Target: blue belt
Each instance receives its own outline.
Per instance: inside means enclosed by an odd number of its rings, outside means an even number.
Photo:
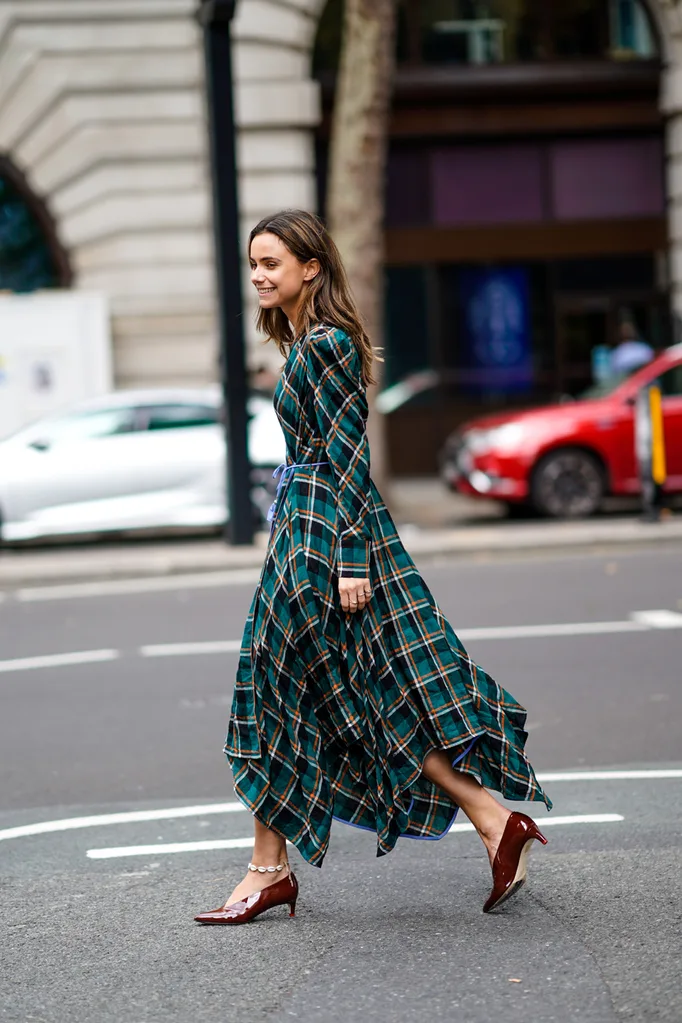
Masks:
[[[329,462],[321,462],[317,463],[296,463],[288,465],[285,463],[280,464],[273,473],[273,478],[279,477],[275,499],[270,508],[267,515],[267,521],[272,523],[275,517],[277,507],[281,491],[287,478],[287,474],[298,468],[314,468],[329,465]]]

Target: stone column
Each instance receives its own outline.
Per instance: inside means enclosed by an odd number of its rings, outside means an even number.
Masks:
[[[105,291],[111,301],[116,382],[120,386],[199,384],[217,377],[214,275],[202,40],[194,17],[199,0],[0,0],[0,150],[10,157],[49,206],[76,273],[75,287]],[[320,117],[318,87],[310,75],[311,53],[323,0],[240,0],[234,28],[241,214],[244,250],[246,315],[251,364],[280,365],[278,352],[261,347],[253,326],[253,301],[246,271],[246,238],[252,225],[263,216],[284,207],[316,208],[314,129]]]
[[[0,148],[23,170],[35,191],[48,202],[76,274],[75,287],[106,292],[111,302],[116,381],[120,386],[152,384],[199,384],[215,377],[214,294],[200,32],[193,18],[195,0],[7,0],[0,0]]]

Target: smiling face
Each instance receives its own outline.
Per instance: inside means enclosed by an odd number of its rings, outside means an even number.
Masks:
[[[275,234],[265,232],[258,235],[252,240],[250,252],[251,280],[258,292],[261,309],[281,308],[290,320],[295,324],[297,310],[301,301],[306,283],[314,278],[319,272],[319,262],[314,259],[302,264]]]

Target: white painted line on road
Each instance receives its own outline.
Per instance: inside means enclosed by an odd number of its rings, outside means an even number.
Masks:
[[[23,588],[16,592],[16,597],[19,601],[28,603],[70,599],[183,590],[249,584],[257,582],[262,572],[258,567],[223,571],[187,574],[163,575],[156,577],[136,579],[126,579]]]
[[[87,828],[203,816],[247,812],[247,808],[240,802],[229,802],[125,812],[46,821],[0,830],[0,841]],[[682,770],[661,770],[581,772],[569,773],[546,773],[537,775],[539,781],[610,780],[682,777]],[[564,818],[537,818],[547,823]]]
[[[113,848],[91,849],[86,852],[87,857],[94,859],[107,859],[134,856],[141,856],[190,852],[251,848],[255,839],[251,836],[246,838],[153,845],[134,846]]]
[[[162,820],[167,820],[227,813],[246,812],[246,808],[241,802],[230,802],[168,808],[153,810],[122,812],[110,814],[47,821],[0,830],[0,841],[16,838],[94,827]]]
[[[649,627],[655,629],[682,629],[682,614],[666,609],[658,609],[656,610],[638,611],[632,613],[632,619]]]
[[[643,769],[641,770],[610,770],[575,772],[550,772],[537,774],[538,781],[545,782],[570,782],[593,781],[626,780],[654,780],[682,778],[682,769]]]
[[[623,620],[624,621],[602,622],[567,623],[520,626],[487,627],[457,630],[457,634],[463,641],[478,640],[491,640],[525,638],[538,638],[651,631],[652,627],[665,627],[650,625],[647,621]],[[141,656],[183,656],[197,654],[227,652],[239,652],[241,645],[240,640],[228,640],[192,643],[145,646],[140,649]],[[679,615],[679,625],[673,626],[682,628],[682,615]],[[660,614],[663,612],[651,612],[651,614]],[[642,616],[648,612],[641,612]]]
[[[93,859],[107,859],[136,856],[152,856],[170,854],[249,848],[253,847],[253,836],[244,838],[151,845],[131,846],[93,849],[87,850],[87,857]],[[624,817],[617,814],[597,814],[593,815],[578,815],[535,818],[541,827],[564,825],[593,824],[613,823],[623,821]],[[448,833],[449,834],[475,831],[474,827],[471,823],[454,824]]]
[[[497,640],[531,638],[539,638],[641,632],[649,631],[654,628],[682,628],[682,614],[662,611],[634,612],[631,620],[572,623],[564,623],[476,628],[456,630],[461,641],[480,640]],[[239,640],[146,646],[141,648],[142,656],[183,656],[197,654],[225,652],[239,652],[241,645]]]
[[[188,643],[152,645],[140,647],[140,654],[144,657],[165,657],[220,653],[238,653],[241,648],[241,640],[224,640],[222,641],[215,641]]]
[[[631,620],[603,622],[563,623],[519,626],[488,627],[459,630],[458,635],[463,641],[478,640],[500,640],[528,638],[542,638],[638,632],[646,632],[656,629],[682,628],[682,614],[664,610],[633,612]],[[72,664],[83,664],[117,659],[120,653],[115,650],[74,652],[0,661],[0,672],[35,670]],[[220,640],[188,643],[166,644],[148,644],[139,648],[139,654],[144,658],[185,656],[195,656],[226,653],[240,653],[241,640]]]
[[[551,826],[566,825],[613,823],[622,822],[625,818],[618,814],[595,814],[593,815],[582,815],[538,817],[533,818],[541,829]],[[474,825],[470,823],[453,824],[448,834],[475,831]]]
[[[554,637],[649,631],[649,626],[643,622],[629,621],[566,623],[522,626],[490,627],[456,630],[459,637],[464,641],[533,638],[549,638]]]
[[[37,656],[4,661],[0,661],[0,673],[7,673],[58,667],[98,663],[116,660],[119,656],[119,651],[108,649],[110,650],[96,650]]]

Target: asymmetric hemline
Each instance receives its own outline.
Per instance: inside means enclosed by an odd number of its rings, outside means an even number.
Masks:
[[[378,856],[392,851],[399,837],[438,839],[448,832],[457,814],[457,806],[421,773],[425,757],[435,748],[450,752],[459,769],[510,799],[548,801],[525,755],[526,711],[469,657],[402,544],[393,521],[369,475],[369,452],[365,427],[367,411],[359,357],[351,340],[339,329],[320,326],[294,343],[275,394],[275,407],[286,438],[289,472],[276,501],[267,554],[245,626],[225,751],[234,773],[236,794],[258,819],[294,844],[309,863],[321,865],[327,851],[333,818],[376,833]],[[341,610],[337,587],[339,577],[369,578],[373,596],[365,609],[350,615]]]

